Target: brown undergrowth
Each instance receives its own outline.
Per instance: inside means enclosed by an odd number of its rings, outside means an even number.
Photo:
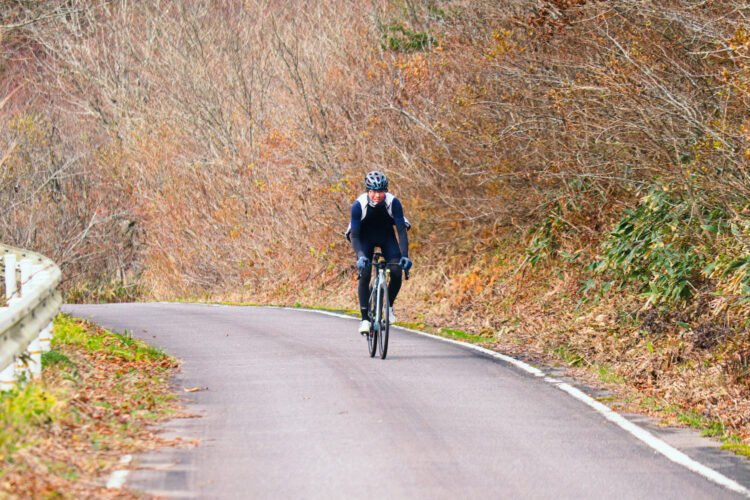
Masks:
[[[111,333],[91,324],[60,314],[55,323],[56,333],[52,350],[44,355],[42,380],[24,384],[0,397],[0,464],[0,498],[123,498],[140,497],[135,491],[105,489],[106,475],[115,469],[122,455],[180,443],[162,438],[152,430],[151,424],[179,415],[179,403],[170,392],[168,379],[178,366],[177,360],[130,337]]]

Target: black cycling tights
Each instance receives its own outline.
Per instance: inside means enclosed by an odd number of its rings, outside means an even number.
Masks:
[[[358,294],[361,313],[363,321],[368,319],[368,305],[370,294],[370,282],[372,271],[372,266],[369,266],[362,274],[359,279]],[[393,306],[402,284],[402,272],[401,267],[394,263],[389,265],[390,270],[390,280],[388,290],[389,305]]]

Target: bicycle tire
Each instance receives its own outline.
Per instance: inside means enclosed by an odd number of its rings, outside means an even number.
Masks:
[[[389,328],[390,324],[389,317],[389,306],[388,291],[385,282],[381,283],[380,293],[382,293],[380,326],[378,334],[378,342],[380,354],[380,358],[384,360],[387,355],[389,336]]]
[[[371,326],[370,332],[368,334],[368,348],[370,357],[374,357],[377,351],[378,337],[378,332]]]
[[[376,295],[373,290],[370,296],[368,316],[370,320],[370,329],[367,335],[368,347],[368,352],[370,357],[374,357],[377,351],[377,343],[378,332],[375,323],[377,302],[376,301]]]

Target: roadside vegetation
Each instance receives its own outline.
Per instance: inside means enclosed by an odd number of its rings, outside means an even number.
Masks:
[[[507,352],[559,363],[619,388],[641,410],[667,415],[692,414],[717,425],[740,446],[750,443],[750,26],[748,2],[722,0],[711,2],[611,0],[406,0],[291,2],[40,2],[2,1],[0,169],[1,240],[48,254],[62,265],[69,300],[201,299],[259,303],[322,304],[345,310],[356,302],[352,252],[342,235],[365,172],[377,168],[386,171],[414,226],[410,234],[415,269],[396,306],[399,319],[475,339]]]
[[[178,403],[169,390],[168,379],[177,366],[176,360],[155,349],[125,335],[114,334],[68,316],[60,315],[56,320],[52,350],[43,355],[43,375],[40,381],[19,383],[16,389],[0,394],[0,498],[127,498],[136,496],[125,490],[108,491],[105,487],[106,475],[116,468],[122,455],[140,452],[170,443],[149,430],[149,425],[177,415]]]

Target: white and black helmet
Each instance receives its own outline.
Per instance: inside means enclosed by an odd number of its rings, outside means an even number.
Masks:
[[[383,191],[388,191],[388,180],[385,174],[381,172],[375,171],[370,171],[365,177],[365,186],[366,190]]]

